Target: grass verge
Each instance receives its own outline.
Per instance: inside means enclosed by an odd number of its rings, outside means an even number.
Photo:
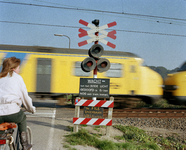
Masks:
[[[185,110],[186,106],[182,105],[173,105],[168,103],[167,100],[163,99],[158,100],[155,104],[146,104],[143,102],[140,103],[138,107],[140,108],[141,107],[145,107],[160,108],[184,108]]]
[[[93,134],[88,133],[88,131],[84,128],[83,128],[77,133],[72,133],[68,135],[64,136],[66,137],[66,142],[67,142],[71,145],[76,145],[91,146],[101,150],[125,150],[123,149],[130,150],[162,150],[173,149],[182,150],[186,149],[186,142],[184,141],[180,142],[173,136],[165,138],[161,136],[154,136],[154,137],[149,135],[143,130],[136,127],[131,126],[115,125],[113,127],[123,132],[123,136],[117,136],[113,137],[113,141],[109,140],[104,140]],[[115,139],[119,142],[114,142]]]

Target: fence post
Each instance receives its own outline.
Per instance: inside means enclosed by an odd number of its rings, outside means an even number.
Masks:
[[[108,119],[112,119],[113,108],[108,108]],[[110,136],[110,134],[112,126],[107,126],[106,129],[106,136]],[[110,97],[110,101],[114,101],[114,97]]]
[[[80,108],[80,106],[76,106],[75,104],[75,116],[73,116],[79,118]],[[74,127],[73,132],[76,133],[78,132],[78,125],[76,124],[74,124]],[[80,99],[80,97],[76,97],[76,99]]]

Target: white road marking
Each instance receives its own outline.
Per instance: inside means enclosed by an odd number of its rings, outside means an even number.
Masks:
[[[50,129],[49,134],[51,137],[50,139],[49,137],[47,144],[48,142],[47,148],[45,149],[50,150],[52,150],[53,145],[53,141],[54,137],[53,139],[54,135],[54,129],[55,121],[56,109],[54,109],[53,112],[52,120],[51,124],[51,128]]]
[[[50,138],[48,138],[48,140],[46,150],[52,150],[53,144],[54,130],[55,120],[56,112],[56,108],[52,108],[54,109],[38,109],[37,108],[36,113],[32,114],[27,112],[24,113],[28,116],[26,117],[47,117],[52,118],[51,122],[51,126],[49,132]]]
[[[33,113],[26,112],[24,113],[28,116],[26,117],[44,117],[55,118],[56,112],[56,108],[52,108],[54,109],[40,109],[36,110],[36,113],[32,114]]]

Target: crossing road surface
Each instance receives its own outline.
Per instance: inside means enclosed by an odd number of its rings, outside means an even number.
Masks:
[[[49,101],[44,100],[44,101],[35,102],[33,101],[34,106],[36,106],[36,110],[37,110],[35,114],[30,114],[26,112],[27,118],[27,125],[31,127],[33,136],[33,150],[65,150],[65,148],[63,148],[63,141],[64,137],[63,136],[68,133],[69,133],[70,130],[69,130],[68,126],[73,126],[72,119],[74,115],[74,107],[66,108],[70,106],[56,106],[56,101],[47,100]]]

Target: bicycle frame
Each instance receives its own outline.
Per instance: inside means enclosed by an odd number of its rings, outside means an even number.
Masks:
[[[19,141],[17,139],[19,139],[18,136],[18,129],[16,135],[16,143],[15,143],[13,135],[15,133],[13,128],[16,128],[17,127],[15,123],[4,123],[0,125],[0,130],[5,132],[1,135],[0,140],[0,150],[6,150],[5,148],[9,147],[10,150],[19,150],[19,143],[18,145]]]
[[[6,146],[8,146],[10,150],[19,150],[19,149],[21,146],[19,136],[19,132],[16,124],[14,123],[10,123],[6,122],[1,124],[0,125],[0,131],[4,131],[4,132],[0,137],[0,150],[5,150]],[[33,140],[31,128],[28,125],[27,127],[27,136],[28,142],[29,144],[33,144]],[[14,132],[14,128],[16,129],[16,133]],[[32,149],[33,148],[29,149],[32,150]],[[15,142],[14,140],[15,138]],[[14,133],[16,134],[13,134]]]

